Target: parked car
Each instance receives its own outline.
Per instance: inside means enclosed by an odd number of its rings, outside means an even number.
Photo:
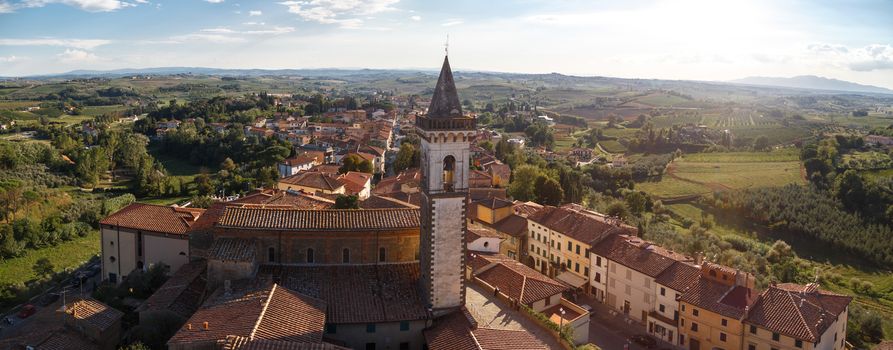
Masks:
[[[658,342],[652,337],[645,335],[634,335],[629,338],[629,340],[642,346],[649,349],[655,348]]]
[[[18,318],[24,319],[36,313],[36,311],[37,311],[35,306],[30,304],[27,304],[22,308],[18,314]]]

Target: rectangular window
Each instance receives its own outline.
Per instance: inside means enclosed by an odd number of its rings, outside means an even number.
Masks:
[[[589,267],[584,267],[584,276],[588,277],[589,275]]]
[[[721,325],[725,327],[727,326],[727,319],[721,319]]]
[[[410,327],[410,325],[408,321],[401,321],[400,324],[400,331],[408,331]]]
[[[568,251],[572,251],[572,243],[573,242],[569,241],[567,243],[567,249]]]
[[[577,247],[576,248],[575,252],[578,256],[580,254],[581,250],[581,248],[579,244],[575,246]]]
[[[779,341],[780,339],[780,334],[778,333],[773,333],[772,336],[772,340],[775,341]]]
[[[749,344],[748,346],[748,350],[756,350],[756,345],[754,344]]]
[[[575,263],[575,269],[574,267],[575,272],[579,273],[580,271],[580,267],[579,263]]]
[[[752,325],[748,328],[750,328],[750,333],[753,334],[757,334],[757,327],[753,325]]]
[[[721,341],[725,342],[726,340],[726,334],[721,332],[720,333],[720,341]]]
[[[803,346],[803,344],[802,340],[798,340],[800,339],[796,340],[795,341],[795,347],[800,348],[804,347]]]
[[[666,295],[666,291],[664,287],[661,287],[660,290],[660,294],[661,296],[665,296]]]
[[[366,332],[369,333],[375,333],[376,331],[376,325],[373,323],[371,323],[366,325]]]
[[[691,325],[691,330],[697,332],[698,330],[698,324],[694,322],[692,322]]]
[[[665,312],[665,306],[662,304],[659,305],[659,310],[661,313]]]
[[[596,258],[596,266],[601,267],[601,258],[602,257],[598,256]]]
[[[590,253],[589,249],[586,249],[584,255],[584,257],[588,259],[590,257]]]
[[[695,316],[699,316],[699,310],[697,309],[692,309],[692,315]]]
[[[600,273],[597,272],[595,275],[595,282],[600,282],[601,277]]]
[[[684,313],[685,311],[685,306],[683,303],[681,306],[681,309]]]
[[[632,278],[632,271],[630,269],[626,269],[626,278],[627,280],[631,280]]]
[[[530,250],[531,252],[535,251],[535,245],[533,244],[530,245]]]

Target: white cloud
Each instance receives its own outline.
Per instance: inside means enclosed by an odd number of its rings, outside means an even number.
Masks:
[[[74,49],[67,49],[62,53],[57,55],[62,62],[70,63],[75,62],[91,62],[95,61],[99,59],[99,57],[92,53],[86,51]]]
[[[14,56],[0,56],[0,62],[6,63],[10,63],[18,61],[19,61],[23,58],[12,55]]]
[[[79,8],[82,10],[90,12],[108,12],[118,10],[122,8],[135,6],[134,4],[123,1],[115,0],[26,0],[19,3],[18,7],[32,8],[39,7],[43,7],[49,4],[57,3]]]
[[[395,4],[400,0],[370,0],[366,1],[356,0],[291,0],[278,3],[286,6],[289,12],[297,15],[306,21],[311,21],[326,24],[336,24],[345,28],[357,28],[363,25],[363,20],[357,17],[366,16],[387,11],[396,10],[391,6]]]
[[[206,2],[216,4],[224,2],[224,0],[205,0]]]
[[[267,23],[263,22],[255,22],[251,21],[253,22],[244,22],[241,24],[248,26],[263,26]]]
[[[151,3],[147,0],[132,0],[135,2],[141,4],[146,4]]]
[[[111,40],[96,39],[65,39],[43,38],[38,38],[34,39],[0,39],[0,46],[56,46],[90,50],[100,46],[106,45],[111,43]]]
[[[252,10],[250,11],[249,12],[249,16],[260,16],[262,15],[262,11],[258,10]]]
[[[0,13],[10,13],[14,12],[15,8],[10,4],[6,2],[2,1],[0,1]]]
[[[249,30],[243,31],[235,30],[223,27],[211,28],[202,29],[201,32],[206,33],[219,34],[242,35],[276,35],[290,33],[295,31],[295,27],[284,27],[276,26],[269,29],[257,30]]]
[[[246,39],[239,37],[235,37],[228,35],[213,33],[191,33],[193,34],[180,35],[171,37],[170,40],[155,41],[154,43],[175,44],[190,42],[200,42],[223,43],[237,43],[244,42]]]
[[[878,70],[882,70],[893,69],[893,46],[886,44],[873,44],[862,47],[850,48],[842,45],[822,44],[812,44],[808,48],[809,53],[819,59],[836,66],[859,72],[868,72]]]
[[[414,21],[420,21],[422,19],[421,16],[415,15],[413,16],[411,16],[410,19]]]
[[[445,27],[453,26],[463,24],[464,22],[463,20],[459,19],[453,19],[443,22],[441,25]]]

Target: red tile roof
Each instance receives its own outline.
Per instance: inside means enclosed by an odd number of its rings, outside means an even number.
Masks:
[[[404,263],[369,265],[287,266],[263,265],[258,273],[260,277],[280,280],[283,285],[305,294],[324,300],[328,303],[327,314],[327,321],[334,324],[389,322],[427,319],[428,314],[418,288],[419,274],[419,263]]]
[[[613,244],[613,249],[608,252],[606,256],[608,259],[644,274],[650,277],[656,277],[677,261],[652,251],[653,244],[642,244],[643,242],[636,238],[631,238],[617,244]]]
[[[116,324],[124,315],[124,313],[105,304],[94,299],[79,299],[64,305],[63,310],[78,321],[85,322],[103,331]]]
[[[229,205],[256,205],[287,206],[302,209],[328,209],[334,206],[334,201],[316,195],[293,191],[285,191],[277,189],[266,189],[264,190],[255,192],[235,200],[226,203]]]
[[[549,348],[527,331],[519,330],[496,329],[480,327],[464,306],[462,309],[451,313],[435,320],[434,325],[424,331],[425,340],[429,350],[544,350]]]
[[[771,286],[760,294],[749,311],[745,322],[756,325],[771,331],[809,342],[817,342],[829,328],[847,308],[853,297],[851,297],[820,290],[813,284],[805,286],[793,284],[784,284],[775,286]]]
[[[745,287],[739,286],[728,286],[701,276],[689,289],[682,293],[679,300],[700,308],[709,311],[728,317],[736,319],[741,319],[744,314],[745,308],[750,304],[752,291]]]
[[[466,236],[466,242],[472,242],[481,238],[500,238],[501,236],[496,232],[486,227],[478,225],[469,225]]]
[[[350,171],[343,175],[338,178],[344,183],[347,194],[357,194],[363,191],[368,183],[370,185],[372,174],[367,173]]]
[[[698,267],[686,262],[677,261],[658,275],[654,282],[656,282],[678,292],[682,292],[686,290],[698,280],[701,272]]]
[[[406,202],[390,197],[375,195],[373,195],[365,200],[359,203],[359,207],[363,209],[383,209],[406,208],[413,208],[417,209],[419,207],[410,203]]]
[[[528,304],[559,294],[568,289],[565,285],[548,277],[533,269],[516,261],[498,261],[494,267],[492,267],[476,274],[477,278],[498,289],[502,293],[524,304]]]
[[[173,234],[185,234],[193,223],[204,211],[203,209],[187,208],[178,208],[174,207],[139,203],[133,203],[114,213],[101,220],[101,225],[119,226],[123,228]]]
[[[502,261],[516,261],[515,259],[499,253],[477,252],[471,251],[467,251],[467,265],[473,272],[478,270],[492,263]]]
[[[326,302],[286,289],[275,284],[269,287],[256,289],[251,287],[241,291],[228,293],[220,287],[214,294],[186,323],[167,343],[172,344],[221,341],[232,335],[247,337],[254,339],[271,339],[296,342],[321,342],[325,320]],[[208,329],[204,329],[204,322],[208,322]]]
[[[256,255],[256,245],[253,239],[222,237],[217,237],[214,241],[209,251],[208,255],[210,259],[221,261],[248,262],[254,262]]]
[[[477,201],[474,203],[481,205],[490,209],[497,209],[512,206],[513,204],[512,202],[505,199],[493,197],[482,200]]]
[[[378,194],[385,194],[389,193],[400,192],[402,185],[407,184],[417,188],[420,182],[420,172],[418,168],[414,168],[405,170],[395,176],[387,177],[380,180],[373,190],[373,193]]]
[[[373,229],[408,229],[420,227],[420,215],[418,209],[380,209],[346,210],[331,209],[323,210],[313,210],[274,208],[248,208],[226,207],[215,225],[219,227],[235,228],[310,231]]]
[[[322,172],[310,171],[305,171],[279,180],[280,183],[288,185],[293,185],[312,188],[327,191],[334,191],[344,186],[344,182],[337,177],[331,174]]]
[[[557,232],[573,238],[579,241],[594,244],[598,242],[612,234],[631,233],[636,229],[623,225],[616,225],[610,222],[607,218],[564,207],[558,208],[550,206],[545,206],[544,208],[528,216],[528,219]]]
[[[168,310],[187,318],[193,314],[202,303],[206,285],[205,274],[207,270],[207,262],[204,260],[189,263],[182,266],[157,290],[145,301],[141,304],[137,310],[139,312]]]
[[[222,350],[349,350],[351,349],[324,342],[319,343],[280,341],[282,340],[257,339],[252,340],[247,337],[234,336],[230,335],[222,343]]]

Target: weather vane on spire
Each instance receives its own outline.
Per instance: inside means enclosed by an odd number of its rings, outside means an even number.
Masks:
[[[445,55],[448,56],[449,39],[449,34],[447,34],[447,36],[445,44]]]

